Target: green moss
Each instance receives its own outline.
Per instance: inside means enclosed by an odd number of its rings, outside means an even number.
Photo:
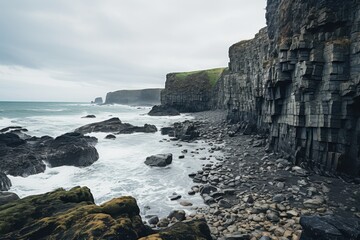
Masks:
[[[184,80],[190,76],[204,72],[207,76],[212,87],[213,86],[214,86],[220,77],[223,72],[226,68],[213,68],[215,69],[202,70],[187,72],[183,72],[175,73],[176,78],[180,80]]]

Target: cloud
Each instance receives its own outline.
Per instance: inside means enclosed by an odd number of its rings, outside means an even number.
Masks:
[[[6,86],[23,94],[22,99],[30,99],[38,98],[37,92],[32,90],[31,86],[41,86],[53,91],[50,85],[55,83],[78,92],[78,97],[55,93],[57,100],[67,100],[80,99],[88,102],[90,94],[103,95],[108,91],[149,87],[163,87],[167,72],[210,68],[228,65],[228,47],[233,43],[243,39],[252,38],[261,27],[265,26],[264,9],[266,0],[257,0],[245,3],[237,0],[226,0],[221,2],[214,0],[197,0],[193,1],[183,0],[134,0],[130,1],[120,0],[81,0],[77,1],[65,0],[38,0],[28,1],[14,0],[0,2],[0,64],[2,71],[0,75],[0,87]],[[89,84],[87,93],[78,89],[80,82]],[[23,84],[31,88],[26,91],[21,91]],[[0,100],[14,100],[14,98],[5,98],[2,93]]]

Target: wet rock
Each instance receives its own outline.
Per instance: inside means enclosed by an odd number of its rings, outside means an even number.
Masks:
[[[285,197],[283,194],[275,194],[277,195],[273,196],[273,201],[277,203],[279,203],[285,201],[286,198]]]
[[[232,206],[232,204],[226,200],[222,199],[218,202],[219,206],[219,207],[226,208],[231,208]]]
[[[210,194],[210,193],[218,191],[218,189],[214,186],[207,184],[205,186],[204,184],[201,188],[200,186],[200,193],[201,195],[206,194]]]
[[[175,135],[176,138],[185,141],[187,141],[196,139],[199,135],[200,134],[196,127],[194,123],[190,121],[183,121],[185,122],[180,122],[174,123]]]
[[[174,218],[179,221],[182,221],[186,219],[186,214],[184,210],[175,210],[171,212],[170,213],[167,218],[169,219],[173,219]]]
[[[105,139],[109,139],[113,140],[116,139],[116,136],[112,134],[108,134],[105,138]]]
[[[82,166],[80,167],[88,166],[97,161],[99,157],[98,153],[96,149],[93,145],[97,142],[97,139],[93,137],[85,136],[79,133],[67,133],[58,137],[51,141],[47,147],[46,155],[47,154],[46,160],[52,167],[56,167],[65,165],[72,166]]]
[[[172,201],[174,201],[180,199],[182,196],[178,194],[174,193],[170,196],[169,195],[169,199]]]
[[[19,196],[17,194],[10,192],[0,192],[0,206],[11,202],[19,199]]]
[[[0,134],[0,144],[7,145],[5,146],[12,147],[16,147],[22,145],[26,143],[26,141],[20,138],[17,134],[13,133],[3,133],[5,134]]]
[[[76,132],[84,134],[94,132],[110,132],[120,134],[130,134],[136,132],[153,133],[157,131],[157,130],[156,126],[148,124],[146,124],[142,127],[136,126],[134,126],[128,123],[122,123],[122,122],[119,118],[116,117],[100,122],[93,123],[83,126],[74,130]]]
[[[185,206],[192,206],[193,204],[191,202],[187,201],[183,200],[185,201],[180,201],[180,205]]]
[[[96,116],[94,115],[87,115],[85,116],[81,117],[83,118],[96,118]]]
[[[152,225],[156,225],[159,221],[159,220],[158,216],[152,216],[148,221],[148,223]]]
[[[2,172],[0,172],[0,191],[8,191],[12,185],[10,179]]]
[[[146,158],[145,163],[146,165],[151,166],[160,167],[164,167],[172,163],[173,155],[169,153],[170,154],[159,154],[150,156]]]
[[[161,134],[164,135],[168,135],[173,137],[174,135],[174,128],[172,127],[164,127],[162,128],[161,129]]]
[[[322,196],[317,195],[316,197],[315,195],[312,199],[308,199],[303,202],[304,206],[311,208],[316,208],[320,206],[322,204],[323,204],[325,200],[324,199]]]
[[[148,114],[148,115],[153,116],[173,116],[180,115],[180,112],[174,108],[166,105],[155,105],[150,111]]]
[[[330,216],[332,215],[323,217],[317,216],[305,216],[301,217],[300,221],[303,231],[301,235],[300,240],[328,240],[332,239],[341,240],[356,239],[360,239],[360,219],[343,218],[338,216]]]

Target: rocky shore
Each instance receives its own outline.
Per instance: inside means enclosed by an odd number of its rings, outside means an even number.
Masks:
[[[200,208],[189,218],[196,219],[205,218],[215,239],[249,239],[254,240],[277,239],[281,240],[290,239],[359,239],[360,235],[360,194],[359,187],[360,179],[343,176],[322,176],[292,164],[289,156],[276,154],[270,151],[267,137],[251,131],[250,127],[245,124],[228,124],[224,118],[225,114],[221,111],[194,113],[196,118],[195,123],[200,134],[199,138],[207,141],[214,149],[221,150],[224,154],[224,158],[204,166],[202,170],[188,175],[193,177],[194,185],[189,194],[199,193],[209,206],[205,208]],[[322,216],[326,216],[324,221]],[[332,227],[333,232],[329,231]]]

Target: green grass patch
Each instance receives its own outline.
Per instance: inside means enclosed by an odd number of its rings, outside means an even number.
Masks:
[[[176,78],[182,80],[186,79],[187,77],[198,73],[205,72],[207,75],[209,79],[211,86],[214,86],[220,77],[223,72],[226,68],[213,68],[215,69],[202,70],[187,72],[183,72],[175,73]]]

